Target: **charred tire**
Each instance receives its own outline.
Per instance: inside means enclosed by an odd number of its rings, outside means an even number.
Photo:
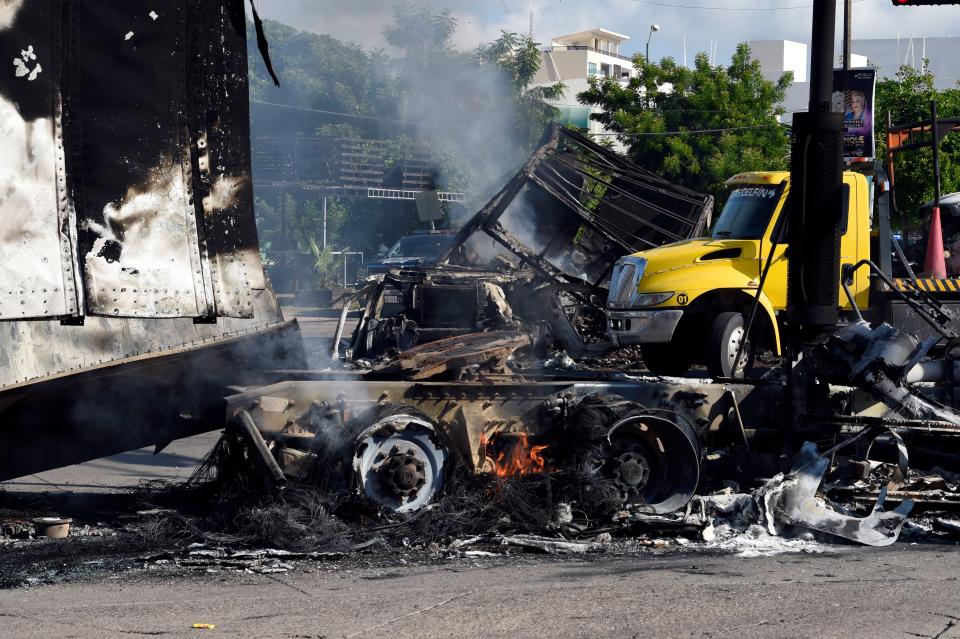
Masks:
[[[709,329],[705,346],[705,364],[712,377],[729,378],[737,377],[741,378],[752,368],[755,355],[755,340],[745,336],[744,318],[740,312],[723,312],[715,317]],[[735,368],[734,361],[738,348],[746,337],[746,343],[742,349],[740,358]]]
[[[648,343],[640,345],[644,364],[649,371],[657,375],[668,376],[682,376],[688,371],[693,361],[693,354],[690,348],[675,339],[668,343]]]
[[[700,446],[694,430],[688,422],[678,415],[669,411],[641,410],[622,418],[611,427],[607,437],[605,470],[617,486],[626,505],[641,507],[644,511],[661,514],[673,512],[685,506],[696,492],[700,475]]]
[[[430,504],[441,492],[448,469],[449,455],[448,448],[434,422],[420,411],[400,405],[385,405],[376,407],[349,423],[347,430],[353,437],[352,453],[353,457],[354,484],[358,492],[379,507],[398,513],[414,512]]]

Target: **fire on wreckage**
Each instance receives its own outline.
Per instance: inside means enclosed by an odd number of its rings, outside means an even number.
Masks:
[[[780,380],[722,381],[644,378],[617,373],[565,372],[562,377],[504,370],[508,355],[530,344],[526,335],[500,332],[449,338],[411,349],[381,367],[361,373],[301,373],[298,380],[252,389],[227,399],[228,437],[241,431],[251,450],[258,450],[274,489],[290,481],[320,482],[361,496],[388,516],[404,518],[443,500],[447,483],[458,468],[509,479],[535,475],[549,478],[555,496],[569,495],[570,482],[599,481],[616,492],[617,509],[591,521],[593,527],[645,527],[657,530],[702,529],[711,523],[705,506],[691,514],[690,502],[731,483],[754,492],[745,500],[747,516],[773,534],[799,527],[879,547],[895,542],[916,501],[926,511],[953,511],[960,505],[955,486],[960,460],[942,450],[960,436],[957,416],[940,402],[953,388],[910,384],[909,393],[925,395],[914,404],[880,397],[874,388],[846,377],[845,384],[825,385],[819,404],[832,410],[790,421],[787,410],[789,390]],[[852,353],[831,342],[820,355],[838,370]],[[903,387],[919,370],[914,367],[893,382]],[[929,406],[937,406],[945,421],[930,420]],[[908,442],[914,450],[913,463],[926,472],[909,469]],[[873,359],[872,366],[892,369],[893,361]],[[478,364],[470,381],[463,381],[462,372]],[[821,453],[813,442],[830,442]],[[883,511],[884,502],[896,504],[895,510]],[[239,429],[234,425],[244,422],[257,428]],[[871,358],[868,347],[858,354]]]
[[[582,331],[618,255],[670,239],[663,225],[694,235],[702,231],[711,201],[658,183],[657,195],[687,205],[686,216],[665,213],[642,198],[648,176],[571,132],[553,129],[522,172],[461,230],[455,247],[441,266],[399,270],[371,278],[357,296],[363,313],[345,352],[347,371],[300,374],[297,380],[251,390],[227,399],[227,420],[257,426],[241,430],[279,487],[289,480],[321,481],[353,491],[392,516],[407,516],[441,499],[456,466],[508,478],[529,475],[550,476],[561,494],[565,482],[603,480],[616,494],[618,511],[603,522],[660,529],[702,528],[710,523],[705,504],[698,515],[691,513],[691,499],[732,481],[753,488],[747,516],[774,534],[796,526],[878,547],[895,542],[918,494],[903,490],[907,484],[925,485],[909,467],[906,442],[917,445],[919,466],[960,469],[960,458],[930,452],[960,435],[960,416],[951,408],[954,359],[928,356],[934,339],[923,342],[888,325],[848,324],[805,358],[793,373],[821,380],[812,415],[792,416],[789,386],[775,373],[751,382],[642,378],[608,371],[523,369],[522,364],[555,345],[576,356],[610,349]],[[922,495],[925,509],[953,509],[959,502],[943,493]],[[840,496],[855,508],[833,507],[824,494]],[[615,204],[604,207],[600,183],[617,196]],[[886,487],[871,478],[893,467]],[[337,355],[344,329],[342,320],[333,345]],[[631,219],[633,232],[610,234]],[[477,247],[492,240],[499,250],[482,252]],[[885,500],[899,503],[893,511],[883,511]],[[863,517],[852,513],[873,499]],[[604,165],[611,173],[581,169]],[[561,221],[546,226],[538,215]],[[829,442],[821,454],[813,442]]]

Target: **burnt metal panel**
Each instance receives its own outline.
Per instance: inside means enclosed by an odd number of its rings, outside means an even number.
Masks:
[[[254,317],[254,292],[265,288],[254,219],[250,163],[245,16],[243,0],[171,0],[153,5],[116,0],[85,2],[78,0],[7,0],[0,4],[0,50],[14,62],[0,78],[0,198],[0,319],[12,319],[93,315],[148,318]]]
[[[60,40],[54,36],[59,23],[58,3],[48,0],[36,0],[31,2],[11,1],[0,6],[0,50],[4,57],[4,71],[0,76],[0,239],[0,319],[36,318],[77,315],[79,307],[73,256],[75,213],[66,192],[66,172],[63,141],[62,107],[58,90],[61,73]]]
[[[255,222],[251,173],[248,77],[244,3],[224,0],[214,2],[193,0],[191,6],[189,35],[190,53],[188,89],[191,100],[191,126],[196,190],[203,251],[216,307],[216,316],[252,317],[254,313],[254,290],[265,286]]]
[[[0,338],[0,479],[78,462],[219,427],[219,402],[229,386],[263,382],[271,369],[306,367],[297,324],[286,323],[259,261],[251,195],[243,0],[172,0],[150,3],[115,0],[0,0],[0,52],[8,56],[0,81],[0,290]],[[216,322],[196,322],[194,318],[219,316]]]
[[[151,445],[164,444],[178,438],[222,428],[222,398],[233,385],[264,384],[276,379],[268,370],[303,366],[300,334],[295,323],[251,326],[248,320],[225,319],[218,323],[229,326],[194,325],[191,319],[157,320],[94,318],[90,327],[66,327],[57,322],[0,322],[0,340],[6,344],[8,332],[18,328],[27,331],[23,338],[38,340],[64,340],[62,357],[46,348],[40,358],[60,357],[60,366],[87,366],[13,387],[0,392],[0,481]],[[139,347],[153,350],[119,359],[115,355],[135,353]],[[30,357],[26,349],[18,349],[13,356]],[[89,345],[99,345],[99,351],[88,352]],[[0,357],[6,359],[11,353],[0,349]],[[130,331],[118,330],[119,323]],[[124,340],[117,345],[111,338]]]
[[[702,235],[713,207],[713,198],[673,184],[574,131],[553,125],[525,165],[507,185],[459,231],[457,242],[444,258],[448,258],[477,231],[481,229],[521,259],[549,277],[561,281],[581,281],[596,287],[604,286],[617,259],[623,255]]]
[[[79,256],[90,314],[130,317],[193,317],[213,315],[213,300],[206,295],[193,195],[186,94],[188,36],[184,0],[164,3],[155,10],[145,4],[118,0],[72,1],[65,3],[70,29],[64,33],[69,59],[68,74],[76,80],[66,93],[67,125],[74,139],[72,179],[79,217]]]

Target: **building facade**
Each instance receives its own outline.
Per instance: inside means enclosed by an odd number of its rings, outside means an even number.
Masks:
[[[559,122],[575,126],[592,134],[603,133],[603,126],[589,118],[597,107],[579,105],[577,95],[589,88],[589,79],[595,77],[606,77],[625,82],[636,74],[631,58],[620,53],[622,43],[629,40],[628,36],[600,28],[593,28],[585,31],[553,38],[550,47],[543,50],[540,69],[534,79],[534,86],[550,86],[560,82],[566,86],[564,94],[557,99],[549,101],[560,111]]]

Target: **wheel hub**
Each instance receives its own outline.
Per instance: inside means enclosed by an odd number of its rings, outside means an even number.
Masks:
[[[426,476],[424,463],[417,459],[413,450],[409,450],[401,454],[397,453],[391,454],[379,470],[380,479],[384,484],[384,488],[396,495],[406,497],[417,493],[426,482]]]
[[[732,331],[729,339],[728,352],[728,358],[732,365],[733,372],[742,371],[747,365],[749,358],[749,352],[750,344],[749,339],[745,339],[745,330],[738,327]],[[740,356],[739,361],[734,361],[737,356],[738,349],[740,349],[741,342],[743,342],[743,347],[740,351]]]
[[[646,485],[650,477],[650,464],[644,456],[636,452],[628,452],[619,456],[615,461],[613,472],[615,481],[622,490],[628,493],[641,491]]]

